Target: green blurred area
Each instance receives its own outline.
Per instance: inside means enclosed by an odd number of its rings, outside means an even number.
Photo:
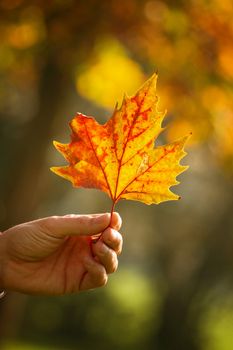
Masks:
[[[159,138],[159,143],[166,143],[192,131],[193,135],[188,150],[188,155],[182,162],[190,165],[190,169],[179,177],[181,184],[172,190],[182,196],[182,201],[162,203],[158,206],[147,206],[140,203],[123,201],[116,207],[123,219],[124,250],[120,260],[118,272],[111,277],[107,286],[99,290],[63,297],[32,297],[11,293],[0,304],[0,348],[4,350],[90,349],[94,348],[128,350],[154,349],[161,350],[231,350],[233,346],[233,218],[232,214],[233,202],[233,26],[232,22],[233,4],[231,0],[154,1],[150,0],[105,1],[43,0],[0,0],[0,141],[1,145],[0,200],[0,226],[2,230],[21,222],[55,214],[103,212],[110,210],[111,202],[103,193],[94,190],[72,189],[69,183],[51,173],[48,167],[61,164],[62,160],[51,145],[53,139],[63,142],[69,142],[68,123],[77,111],[94,116],[103,124],[111,115],[116,102],[120,104],[124,93],[133,94],[148,76],[159,70],[158,91],[161,111],[167,110],[166,129]]]
[[[4,350],[55,350],[56,348],[47,347],[42,346],[38,346],[34,344],[18,343],[10,342],[5,344],[2,348]]]

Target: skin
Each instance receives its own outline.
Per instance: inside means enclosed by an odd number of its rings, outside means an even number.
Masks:
[[[121,253],[122,247],[122,236],[118,231],[121,226],[121,219],[118,213],[113,213],[110,223],[110,214],[105,214],[54,216],[25,223],[15,226],[7,230],[0,234],[0,288],[6,290],[11,290],[28,294],[51,295],[59,295],[72,293],[95,288],[105,285],[107,283],[108,275],[116,271],[118,264],[117,256]]]

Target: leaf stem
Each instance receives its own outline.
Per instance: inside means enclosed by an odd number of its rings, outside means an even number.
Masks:
[[[109,227],[110,227],[112,219],[113,213],[115,208],[116,202],[116,200],[113,200],[110,214],[110,220],[108,228]]]
[[[91,242],[93,243],[97,243],[102,237],[103,233],[107,228],[111,227],[111,223],[115,207],[115,206],[117,202],[116,200],[112,200],[112,205],[110,215],[110,220],[107,226],[106,227],[103,231],[98,238]]]

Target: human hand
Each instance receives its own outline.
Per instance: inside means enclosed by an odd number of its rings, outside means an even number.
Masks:
[[[21,224],[13,227],[0,234],[0,289],[11,290],[31,294],[55,295],[71,293],[95,288],[105,285],[107,281],[108,274],[114,272],[117,268],[118,263],[117,256],[121,253],[122,245],[122,237],[118,231],[121,226],[121,220],[120,215],[114,212],[110,224],[110,214],[80,215],[54,216]],[[94,237],[100,237],[95,244]]]

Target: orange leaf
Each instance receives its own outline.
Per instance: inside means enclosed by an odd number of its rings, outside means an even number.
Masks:
[[[147,204],[158,203],[163,201],[180,199],[177,195],[171,192],[169,188],[177,184],[176,177],[188,167],[178,164],[185,154],[183,148],[188,136],[168,145],[154,147],[154,141],[162,130],[161,124],[165,115],[157,110],[158,99],[156,92],[157,75],[155,73],[138,91],[134,97],[124,97],[122,105],[118,110],[117,106],[113,115],[106,124],[100,125],[94,118],[78,113],[71,122],[70,125],[72,132],[70,144],[64,144],[54,141],[55,148],[68,160],[69,165],[62,167],[52,167],[51,170],[57,174],[72,182],[75,187],[95,188],[106,192],[111,198],[114,205],[121,198],[141,201]]]

